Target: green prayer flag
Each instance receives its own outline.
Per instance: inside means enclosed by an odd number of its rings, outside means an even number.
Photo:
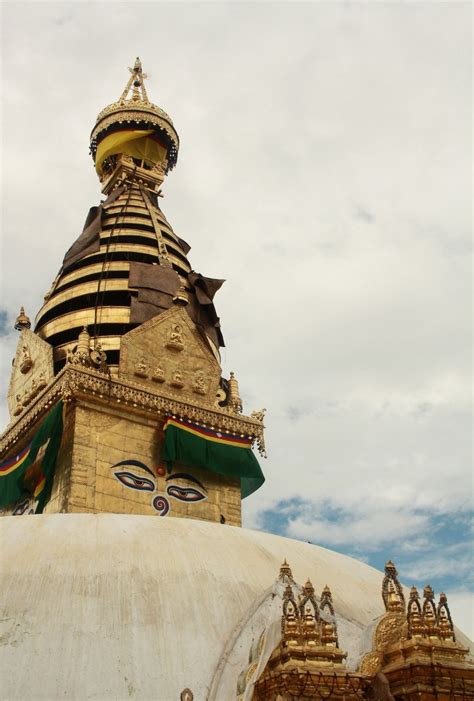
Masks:
[[[5,508],[25,497],[33,497],[36,502],[35,514],[42,512],[51,495],[57,456],[61,442],[63,426],[62,415],[63,404],[61,400],[47,415],[30,443],[17,454],[0,464],[0,508]]]
[[[257,490],[263,483],[265,479],[259,464],[252,450],[250,438],[223,433],[172,417],[168,417],[165,422],[164,429],[165,438],[162,454],[163,461],[171,468],[174,462],[178,461],[187,466],[208,470],[228,477],[239,478],[241,483],[241,497],[245,498]]]

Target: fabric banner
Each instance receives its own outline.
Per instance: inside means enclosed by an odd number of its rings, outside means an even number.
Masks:
[[[167,417],[164,424],[164,429],[165,438],[162,457],[170,469],[176,460],[189,467],[202,468],[229,477],[239,478],[241,482],[241,494],[243,499],[257,490],[265,480],[259,464],[252,450],[250,438],[233,435],[212,430],[177,418]]]
[[[8,507],[26,496],[33,497],[37,503],[35,513],[41,513],[50,497],[53,483],[56,460],[62,438],[63,422],[62,416],[63,404],[61,400],[48,414],[30,443],[19,453],[0,464],[0,508]]]
[[[125,130],[112,133],[105,137],[98,145],[96,156],[96,170],[101,176],[102,172],[102,166],[105,159],[112,155],[120,153],[139,159],[146,161],[148,165],[153,165],[164,161],[167,156],[167,149],[159,143],[153,136],[153,130]]]

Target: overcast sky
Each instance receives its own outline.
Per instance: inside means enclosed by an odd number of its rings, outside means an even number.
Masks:
[[[471,218],[470,3],[139,3],[27,3],[3,2],[2,71],[3,113],[2,146],[2,399],[17,338],[10,330],[21,303],[33,318],[71,242],[79,235],[88,209],[99,201],[100,191],[88,151],[88,136],[100,109],[120,96],[136,54],[142,58],[150,98],[170,113],[182,141],[178,165],[165,182],[163,208],[176,233],[193,245],[189,258],[196,271],[228,280],[215,299],[227,346],[223,353],[223,372],[236,371],[247,412],[266,406],[268,459],[262,465],[268,479],[264,487],[244,504],[245,526],[269,530],[336,549],[382,567],[388,556],[395,560],[404,582],[446,589],[456,622],[469,633],[471,469],[470,419],[471,407],[470,244]],[[3,403],[2,426],[8,422]]]

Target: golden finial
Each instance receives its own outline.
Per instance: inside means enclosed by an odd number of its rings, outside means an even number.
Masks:
[[[442,639],[455,641],[454,628],[453,623],[447,601],[447,597],[445,593],[441,591],[437,611],[437,617],[439,629],[439,634]]]
[[[120,101],[125,101],[131,88],[132,88],[132,95],[131,99],[135,101],[141,100],[148,103],[148,99],[144,83],[144,79],[147,78],[147,74],[144,73],[142,69],[142,65],[139,57],[137,57],[134,64],[133,68],[128,68],[131,74],[126,86],[120,98]]]
[[[382,585],[382,595],[386,610],[401,613],[405,611],[405,600],[402,588],[398,580],[398,573],[394,563],[390,560],[388,560],[385,566],[385,576]]]
[[[279,579],[283,579],[286,577],[292,580],[293,580],[293,577],[291,569],[285,557],[285,559],[283,563],[280,568]]]
[[[333,616],[334,614],[334,610],[331,590],[327,584],[323,590],[321,594],[320,601],[320,610],[322,611],[327,607]]]
[[[21,306],[19,315],[16,319],[14,327],[16,330],[20,331],[24,329],[31,329],[31,322],[29,317],[25,313],[24,307]]]
[[[429,584],[424,587],[423,595],[425,599],[429,600],[433,600],[434,598],[434,592],[431,586]]]
[[[424,587],[423,596],[424,598],[422,611],[425,630],[425,634],[432,636],[437,634],[437,619],[436,608],[434,598],[434,592],[431,586],[429,584]]]
[[[173,303],[179,306],[185,306],[189,303],[189,299],[187,291],[185,286],[182,281],[173,299]]]
[[[229,399],[228,403],[230,408],[236,413],[241,413],[243,408],[241,398],[240,398],[238,382],[233,371],[230,374],[230,378],[228,382],[229,388]]]
[[[415,636],[422,636],[424,631],[423,625],[421,605],[420,606],[419,596],[416,586],[411,586],[410,595],[407,609],[408,638]]]

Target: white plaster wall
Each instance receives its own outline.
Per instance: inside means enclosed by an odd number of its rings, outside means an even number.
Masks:
[[[1,610],[0,617],[0,696],[5,701],[20,699],[69,699],[177,701],[185,686],[193,690],[195,701],[205,701],[223,652],[252,607],[274,583],[284,557],[289,561],[296,581],[303,583],[310,576],[318,596],[325,584],[331,586],[344,649],[343,631],[364,627],[383,612],[380,591],[383,575],[365,564],[319,547],[265,533],[192,520],[109,514],[56,514],[0,519]],[[218,701],[235,700],[235,683],[240,669],[236,660],[235,671]],[[247,663],[248,649],[242,648],[242,669]]]

